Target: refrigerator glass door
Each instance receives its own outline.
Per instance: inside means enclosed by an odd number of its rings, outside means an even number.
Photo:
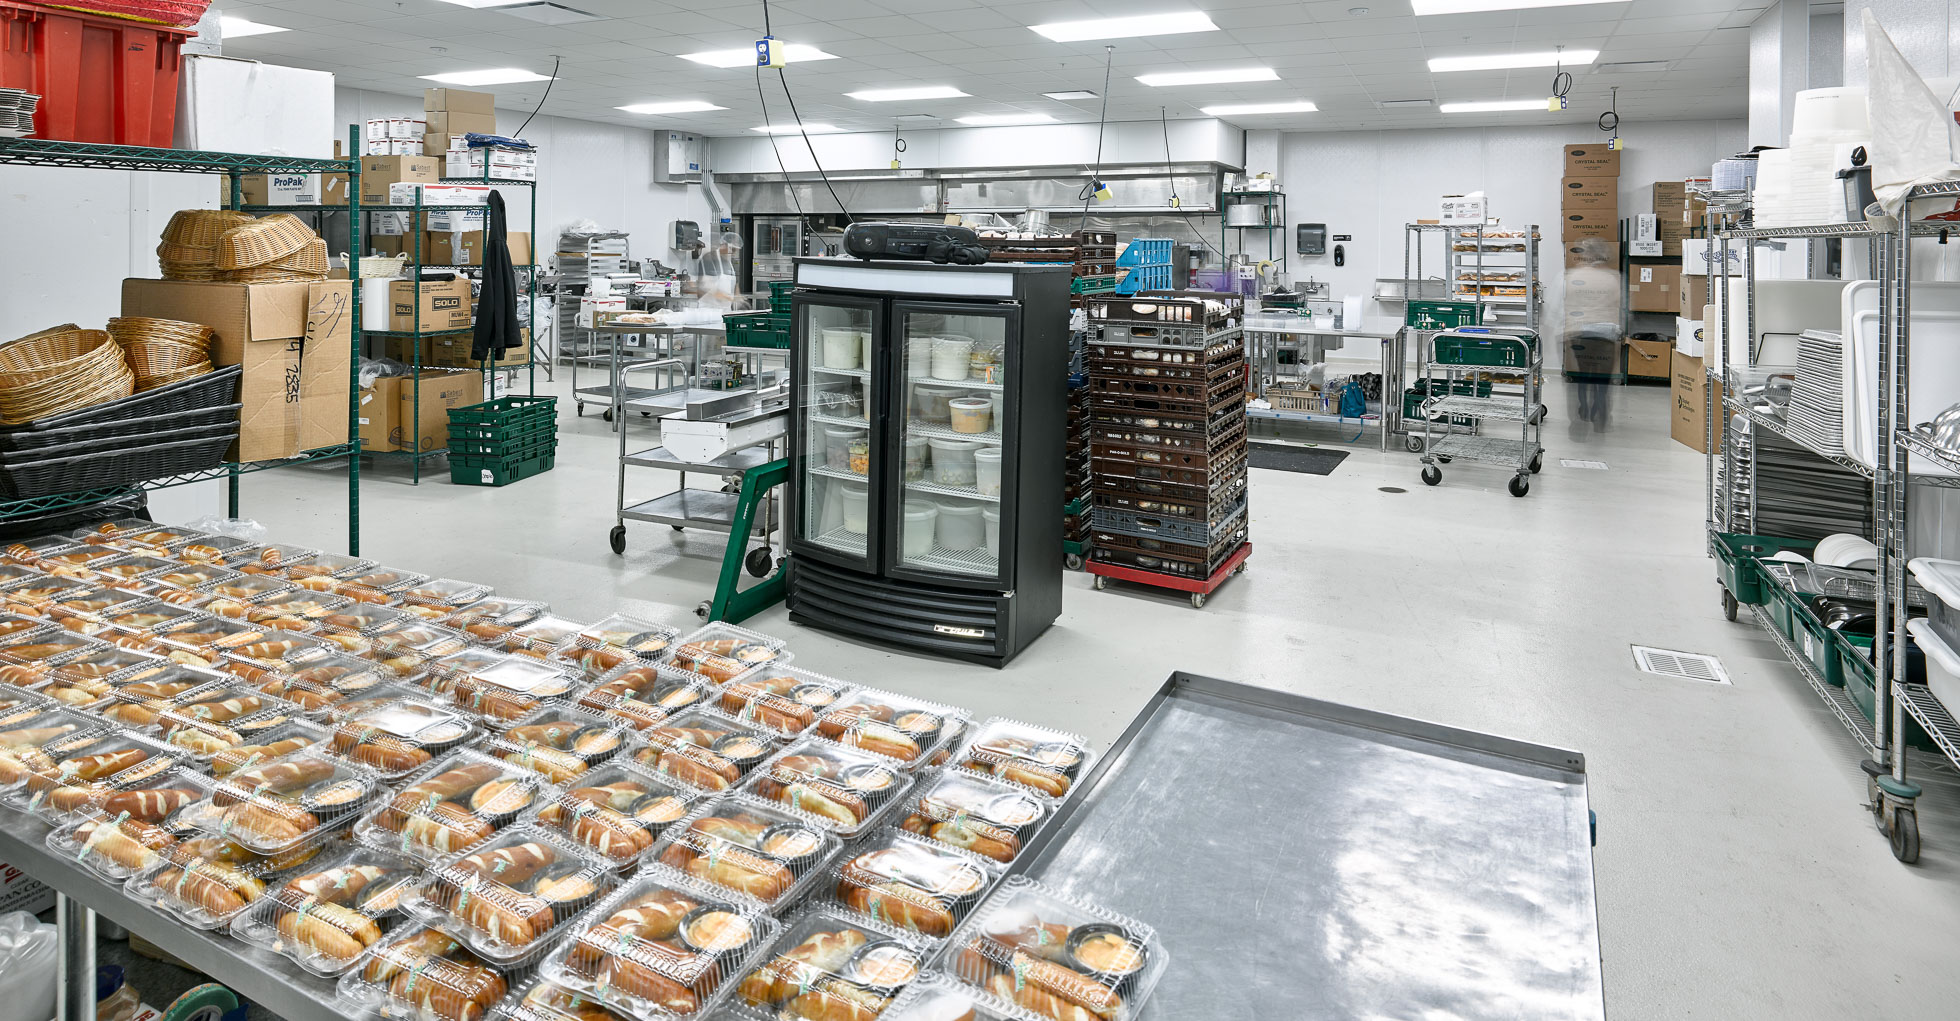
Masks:
[[[801,449],[795,451],[801,507],[799,533],[811,544],[864,570],[876,569],[869,551],[876,548],[877,498],[872,489],[878,452],[872,427],[878,302],[814,297],[802,304],[801,335],[793,339],[799,347],[802,378],[797,381],[803,420],[800,424]]]
[[[1008,346],[1017,319],[1012,306],[921,305],[894,303],[894,332],[898,371],[902,373],[897,421],[903,422],[898,449],[903,462],[892,465],[901,482],[895,549],[897,571],[906,575],[995,582],[1001,577],[1003,479],[1012,477],[1011,453],[1003,443]]]

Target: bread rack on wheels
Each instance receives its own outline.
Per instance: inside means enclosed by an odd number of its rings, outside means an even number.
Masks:
[[[1507,488],[1514,497],[1527,496],[1530,476],[1542,468],[1541,350],[1536,335],[1528,330],[1498,327],[1459,327],[1430,335],[1425,343],[1428,356],[1422,382],[1428,396],[1422,401],[1423,429],[1422,482],[1433,487],[1442,481],[1441,465],[1457,460],[1499,465],[1515,472]],[[1515,436],[1486,434],[1486,423],[1495,424],[1491,432],[1516,430]]]

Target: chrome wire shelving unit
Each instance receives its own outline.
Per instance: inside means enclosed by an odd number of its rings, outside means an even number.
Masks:
[[[1446,276],[1440,300],[1478,302],[1480,324],[1519,327],[1540,333],[1544,294],[1540,257],[1541,233],[1536,223],[1514,231],[1486,224],[1441,224],[1407,223],[1405,229],[1403,280],[1408,287],[1420,286],[1425,293],[1433,293],[1434,282],[1424,283],[1424,236],[1440,233],[1444,245],[1442,266]],[[1521,287],[1523,294],[1495,293]]]

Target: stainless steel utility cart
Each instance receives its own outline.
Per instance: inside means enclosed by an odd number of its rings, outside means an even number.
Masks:
[[[1423,416],[1422,482],[1433,487],[1442,481],[1441,466],[1457,459],[1499,465],[1515,472],[1507,490],[1520,499],[1529,493],[1529,478],[1542,468],[1541,428],[1545,410],[1541,399],[1542,353],[1535,334],[1527,330],[1498,327],[1461,327],[1426,335],[1423,382],[1427,396],[1420,405]],[[1486,434],[1486,423],[1495,423],[1504,431],[1516,430],[1515,437]]]

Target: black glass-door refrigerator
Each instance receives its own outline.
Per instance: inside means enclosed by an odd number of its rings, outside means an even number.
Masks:
[[[1061,521],[1071,267],[1018,265],[940,266],[926,262],[797,259],[792,328],[788,605],[792,621],[871,640],[1000,666],[1051,625],[1060,611],[1063,567]]]

